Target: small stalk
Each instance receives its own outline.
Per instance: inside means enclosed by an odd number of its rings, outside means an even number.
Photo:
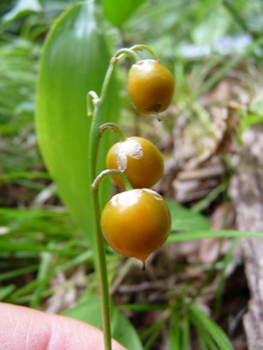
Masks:
[[[133,46],[129,49],[132,50],[142,50],[144,49],[151,53],[155,60],[159,62],[160,60],[158,56],[156,54],[152,49],[145,45],[139,44],[137,44]]]
[[[121,177],[124,184],[125,188],[126,191],[133,190],[133,188],[128,179],[126,175],[120,171],[115,169],[109,169],[101,172],[96,178],[92,184],[92,186],[94,189],[98,189],[101,181],[108,176],[113,175],[117,175]]]
[[[119,60],[123,58],[128,55],[130,55],[136,63],[137,62],[141,60],[140,58],[132,49],[128,48],[122,48],[116,52],[112,58],[112,60]]]
[[[110,305],[109,290],[107,274],[106,258],[104,241],[100,226],[100,211],[98,189],[93,187],[92,184],[96,176],[99,142],[100,137],[99,132],[99,128],[103,106],[106,96],[106,94],[110,79],[114,69],[115,62],[110,62],[108,69],[105,76],[101,92],[101,95],[99,100],[95,107],[92,119],[89,138],[89,152],[88,156],[89,164],[89,176],[91,196],[93,220],[94,222],[94,228],[96,240],[96,246],[97,254],[95,262],[98,273],[100,290],[102,311],[102,319],[104,339],[104,346],[105,350],[112,350],[111,339],[110,312]]]
[[[91,192],[93,212],[93,218],[95,227],[96,237],[97,256],[98,262],[97,260],[99,275],[99,281],[101,298],[102,314],[102,318],[104,338],[104,344],[105,350],[111,350],[111,337],[110,314],[110,305],[109,290],[107,274],[106,259],[104,241],[100,227],[100,210],[98,192],[98,188],[91,186]]]
[[[114,123],[109,123],[111,122],[103,124],[99,128],[99,132],[101,136],[106,129],[110,129],[114,131],[118,134],[120,141],[123,142],[127,140],[126,136],[124,134],[120,128],[119,127],[119,126]]]

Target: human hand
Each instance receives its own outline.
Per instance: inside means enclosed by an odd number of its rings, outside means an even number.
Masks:
[[[0,303],[0,350],[104,350],[103,333],[98,329],[86,323],[63,316],[50,314],[24,307],[4,303]],[[114,340],[112,342],[112,350],[128,350]]]

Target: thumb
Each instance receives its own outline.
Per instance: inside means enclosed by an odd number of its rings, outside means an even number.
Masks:
[[[104,350],[104,346],[103,333],[98,329],[86,323],[63,316],[50,314],[24,307],[4,303],[0,303],[0,340],[1,338],[0,350],[89,350]],[[128,350],[114,340],[112,340],[112,350]]]

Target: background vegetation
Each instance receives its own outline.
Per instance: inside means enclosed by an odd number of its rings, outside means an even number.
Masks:
[[[163,153],[166,165],[165,177],[156,186],[156,190],[166,197],[172,213],[172,233],[165,247],[149,259],[146,273],[141,273],[141,267],[135,260],[122,258],[107,247],[107,259],[112,299],[112,324],[114,337],[130,349],[246,349],[246,343],[240,320],[246,306],[248,291],[241,277],[242,261],[238,253],[232,255],[239,236],[247,234],[235,231],[235,211],[228,197],[229,184],[233,175],[238,172],[238,151],[242,146],[242,133],[248,129],[261,126],[263,120],[262,105],[263,1],[205,0],[136,0],[130,1],[112,0],[98,1],[93,9],[93,1],[88,1],[87,13],[78,24],[87,26],[91,23],[100,30],[96,33],[100,46],[87,29],[85,36],[85,53],[74,53],[74,39],[63,39],[60,50],[69,50],[71,60],[64,65],[58,60],[58,69],[53,76],[49,67],[43,64],[49,60],[49,48],[56,44],[58,29],[67,30],[64,19],[69,18],[78,8],[74,1],[22,0],[15,2],[5,0],[0,3],[1,26],[0,41],[0,301],[24,305],[77,318],[101,327],[101,318],[93,319],[100,307],[97,289],[97,281],[93,266],[93,246],[91,221],[87,197],[88,193],[85,176],[88,165],[85,158],[89,124],[85,112],[86,104],[84,91],[99,89],[111,54],[121,47],[142,43],[152,48],[175,77],[176,89],[172,105],[159,122],[153,118],[138,115],[131,106],[127,95],[126,78],[130,64],[128,60],[119,65],[111,89],[104,120],[117,120],[127,135],[141,135],[153,141]],[[235,276],[237,270],[239,275],[241,306],[237,306],[224,287],[229,275]],[[64,92],[71,95],[51,94],[50,89],[65,76]],[[42,138],[43,152],[48,164],[48,171],[39,150],[36,133],[35,115],[38,108],[38,137]],[[101,200],[105,202],[117,190],[109,182],[101,192]],[[70,115],[74,123],[68,129],[59,123],[63,115]],[[107,136],[102,147],[101,160],[114,140],[111,136]],[[86,77],[75,81],[70,77],[75,73]],[[206,237],[215,237],[209,241],[195,241]],[[44,47],[49,30],[53,33]],[[81,65],[77,65],[79,57],[83,57]],[[78,158],[72,150],[79,149]],[[72,104],[67,108],[68,97]]]

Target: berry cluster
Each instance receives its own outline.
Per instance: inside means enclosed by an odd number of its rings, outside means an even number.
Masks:
[[[101,216],[101,228],[105,239],[114,250],[125,256],[138,258],[144,263],[148,256],[162,246],[170,233],[171,225],[171,216],[167,205],[163,198],[156,192],[150,189],[162,176],[164,167],[162,155],[154,145],[146,139],[138,137],[130,137],[112,146],[107,155],[106,164],[108,169],[115,169],[125,174],[134,189],[122,192],[112,197],[103,210]],[[132,102],[137,111],[144,114],[156,114],[165,110],[170,104],[174,89],[174,81],[170,72],[156,60],[146,59],[138,62],[131,67],[128,74],[128,91]],[[119,175],[112,175],[112,179],[120,188],[125,189],[124,183]]]

